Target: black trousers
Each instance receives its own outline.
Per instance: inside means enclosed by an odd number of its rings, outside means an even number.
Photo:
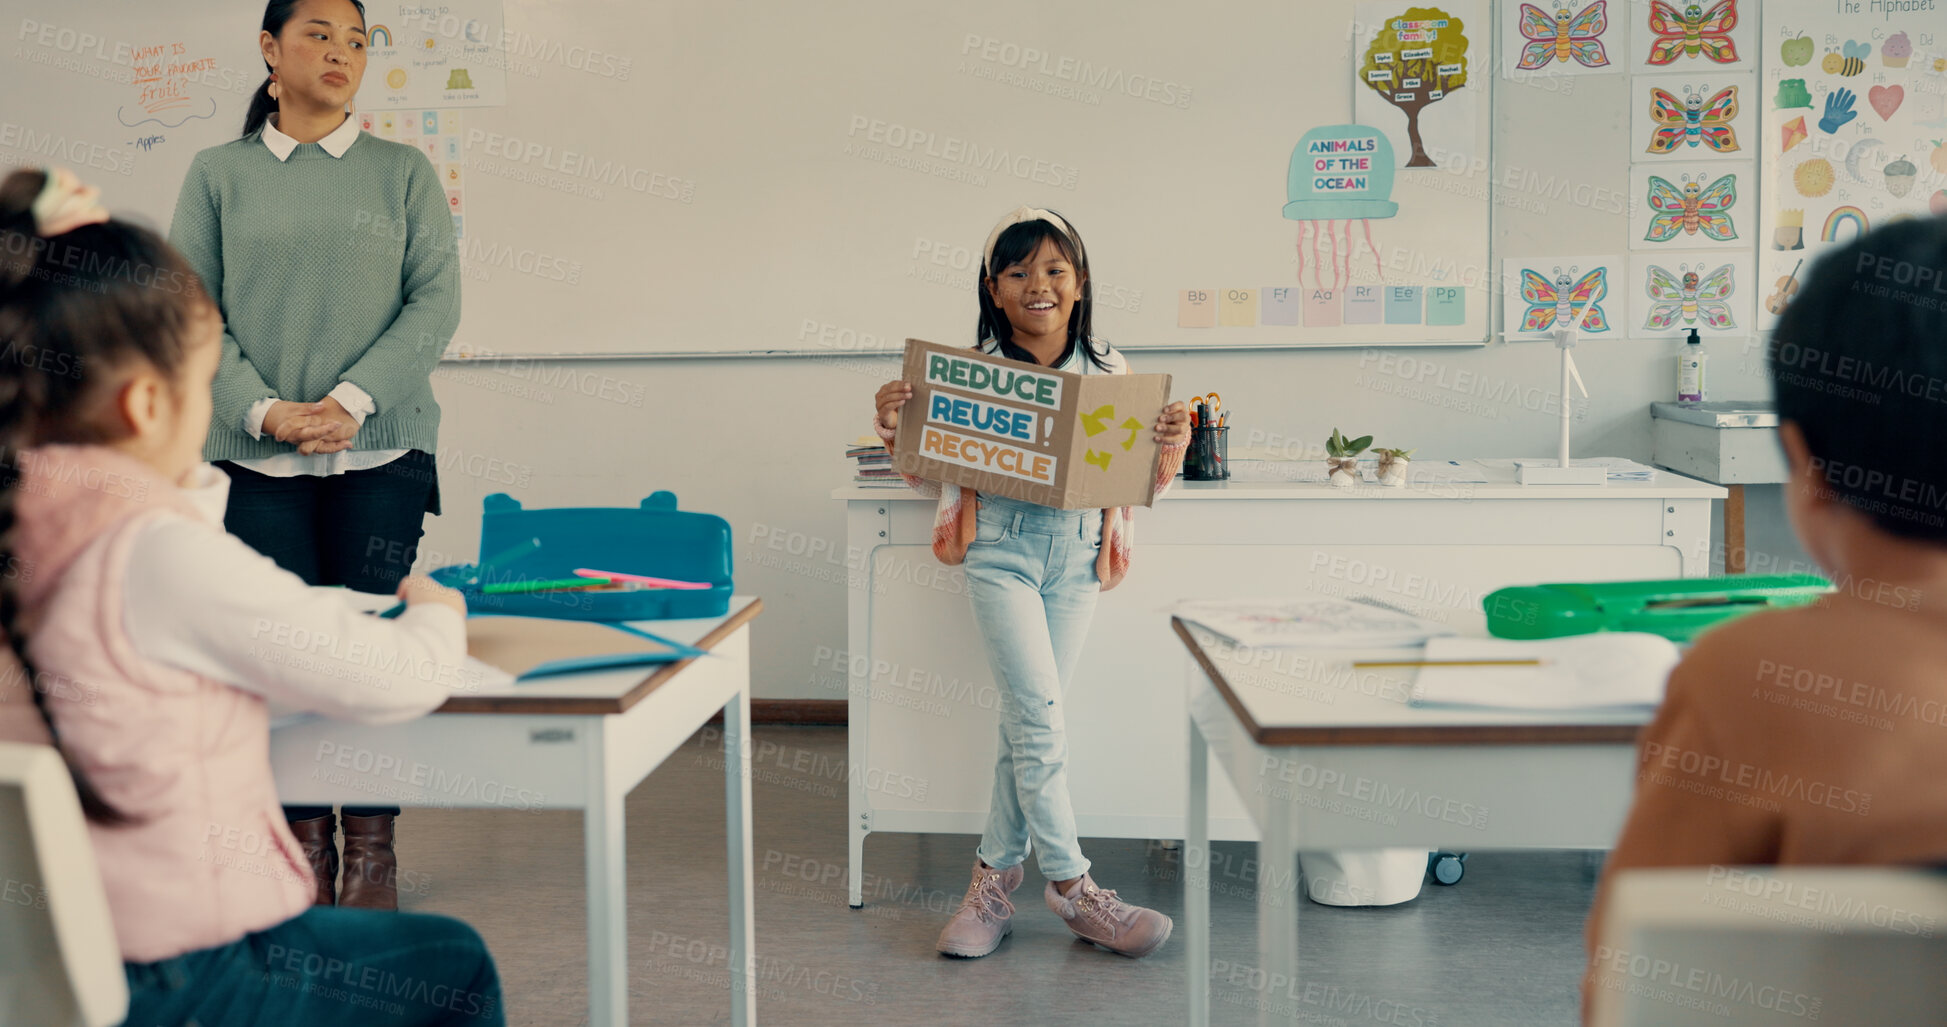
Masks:
[[[224,524],[228,531],[311,585],[340,585],[363,592],[390,594],[410,571],[422,535],[424,514],[438,510],[437,467],[431,454],[416,450],[380,467],[325,477],[306,475],[280,477],[265,475],[227,461],[216,464],[232,479]],[[287,820],[313,819],[331,813],[327,806],[285,806]],[[397,815],[398,807],[344,807],[348,816]]]

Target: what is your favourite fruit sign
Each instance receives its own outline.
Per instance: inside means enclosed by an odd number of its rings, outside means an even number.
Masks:
[[[1160,448],[1154,441],[1154,424],[1167,401],[1172,376],[1153,374],[1081,374],[1058,371],[979,352],[907,339],[903,377],[914,385],[914,395],[901,412],[894,447],[894,466],[905,474],[1062,509],[1150,506]]]

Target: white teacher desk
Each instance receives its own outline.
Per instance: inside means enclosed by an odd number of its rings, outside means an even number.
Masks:
[[[660,666],[562,675],[457,695],[433,714],[401,724],[373,726],[314,718],[272,731],[271,759],[281,801],[292,804],[336,804],[505,809],[577,809],[583,811],[589,948],[589,1024],[626,1025],[627,995],[624,799],[630,791],[717,713],[722,711],[729,885],[731,1024],[751,1024],[755,973],[749,726],[749,623],[763,607],[760,599],[737,595],[724,617],[639,622],[639,628],[710,651],[710,656]]]
[[[1199,626],[1171,618],[1172,627],[1192,658],[1188,696],[1188,819],[1185,852],[1185,911],[1190,1023],[1208,1024],[1210,942],[1208,841],[1205,830],[1210,763],[1219,766],[1259,828],[1258,956],[1246,980],[1264,1023],[1295,1022],[1299,1016],[1297,950],[1296,851],[1397,847],[1479,850],[1494,848],[1607,848],[1619,833],[1634,792],[1634,738],[1652,710],[1534,711],[1420,708],[1407,704],[1413,669],[1352,669],[1353,653],[1312,652],[1268,664]],[[1422,648],[1358,652],[1358,659],[1418,659]]]
[[[1082,837],[1185,838],[1183,652],[1169,628],[1168,611],[1183,598],[1271,597],[1303,594],[1366,595],[1472,633],[1485,633],[1481,599],[1495,588],[1521,583],[1707,576],[1711,504],[1725,489],[1660,470],[1654,482],[1583,486],[1519,486],[1508,471],[1487,471],[1493,483],[1338,488],[1310,483],[1180,482],[1151,509],[1137,509],[1133,568],[1124,583],[1102,596],[1069,695],[1070,788]],[[847,505],[848,561],[856,571],[848,596],[848,650],[833,660],[846,670],[851,775],[849,816],[851,904],[864,903],[864,839],[874,831],[979,834],[985,822],[996,742],[997,693],[957,568],[942,568],[929,551],[936,503],[903,489],[847,487],[832,494]],[[1210,836],[1222,840],[1255,840],[1256,828],[1235,794],[1220,788],[1212,798]]]

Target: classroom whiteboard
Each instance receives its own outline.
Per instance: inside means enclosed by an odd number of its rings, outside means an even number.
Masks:
[[[1198,13],[1164,2],[921,4],[890,0],[811,4],[506,0],[500,42],[508,105],[442,112],[458,146],[466,283],[456,353],[536,355],[797,352],[897,349],[908,335],[958,342],[972,335],[979,244],[998,215],[1022,203],[1062,210],[1084,235],[1094,264],[1098,333],[1129,349],[1485,342],[1490,321],[1488,153],[1493,35],[1486,0],[1432,5],[1466,14],[1477,72],[1421,115],[1427,147],[1446,168],[1399,170],[1392,190],[1397,216],[1309,226],[1286,218],[1288,161],[1309,129],[1353,122],[1356,102],[1408,159],[1405,114],[1353,85],[1364,39],[1411,5],[1256,0]],[[7,95],[45,98],[9,113],[21,130],[109,155],[67,162],[104,181],[110,204],[166,222],[193,151],[234,137],[248,94],[263,78],[253,39],[263,6],[253,0],[142,5],[83,0],[46,9],[52,36],[22,29],[0,81]],[[1383,310],[1375,323],[1265,324],[1294,317],[1289,299],[1274,312],[1262,290],[1298,287],[1301,256],[1310,285],[1323,260],[1329,283],[1466,291],[1431,325]],[[191,102],[129,127],[140,90],[126,53],[157,45],[203,63],[177,85]],[[1184,328],[1183,294],[1196,289],[1232,299],[1214,327]],[[448,46],[439,23],[388,25],[394,48]],[[365,81],[387,74],[389,59],[374,47]],[[34,148],[0,140],[16,163],[35,160]],[[374,24],[399,6],[367,4]],[[1332,256],[1339,240],[1353,244],[1349,261]]]
[[[102,0],[68,0],[61,4],[12,4],[0,74],[0,95],[7,99],[0,120],[0,159],[7,167],[64,165],[103,190],[103,201],[115,213],[165,231],[194,152],[237,137],[249,98],[266,76],[255,40],[264,5],[228,0],[221,2],[129,4]]]

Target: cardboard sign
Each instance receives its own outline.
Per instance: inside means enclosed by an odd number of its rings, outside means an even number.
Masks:
[[[895,442],[894,467],[906,474],[1061,509],[1150,506],[1160,447],[1153,439],[1156,416],[1167,404],[1172,376],[1155,374],[1110,375],[1061,372],[968,349],[907,339],[903,377],[914,385],[914,396],[901,411]]]

